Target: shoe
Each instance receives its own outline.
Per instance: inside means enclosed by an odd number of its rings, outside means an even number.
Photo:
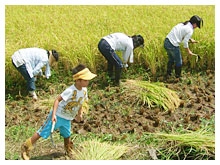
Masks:
[[[174,63],[170,62],[168,62],[167,67],[167,76],[171,76],[173,68]]]
[[[116,86],[120,86],[121,70],[121,68],[116,68],[115,71],[115,80],[114,85]]]
[[[71,142],[67,144],[65,142],[64,145],[65,153],[68,157],[72,157],[73,155],[72,151],[73,149],[73,142],[69,141]]]
[[[29,91],[29,92],[33,99],[34,100],[36,101],[38,98],[35,92],[36,91]]]
[[[181,76],[181,68],[183,67],[179,66],[175,66],[175,70],[176,78],[180,78]]]
[[[25,143],[22,144],[21,149],[21,155],[22,159],[26,160],[30,160],[30,152],[33,148],[33,146],[31,142],[31,138],[27,139]]]

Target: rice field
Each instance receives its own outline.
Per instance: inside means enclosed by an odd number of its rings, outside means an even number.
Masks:
[[[87,65],[92,71],[98,73],[96,79],[92,80],[88,89],[89,93],[89,103],[83,106],[84,110],[83,122],[78,123],[74,121],[71,124],[71,140],[74,144],[74,158],[70,158],[64,155],[63,140],[56,131],[53,135],[57,149],[51,147],[50,139],[40,139],[31,155],[33,160],[43,160],[47,159],[64,160],[68,159],[87,160],[97,159],[108,160],[158,160],[181,160],[185,159],[198,160],[215,159],[215,6],[195,5],[171,5],[144,5],[90,6],[85,5],[35,6],[19,6],[11,5],[5,7],[5,108],[5,159],[14,160],[21,159],[20,152],[21,144],[35,132],[40,127],[50,111],[56,97],[73,83],[69,70],[80,63]],[[195,57],[189,57],[181,46],[183,59],[183,78],[181,82],[153,82],[160,79],[165,72],[168,59],[163,45],[165,37],[176,24],[190,19],[191,15],[200,15],[204,21],[204,27],[195,30],[192,38],[201,42],[194,45],[190,45],[190,49],[201,56],[201,60],[197,63]],[[145,47],[134,49],[134,63],[128,70],[123,70],[121,88],[112,87],[105,75],[106,61],[97,48],[99,40],[104,36],[116,32],[121,32],[128,35],[141,34],[145,40]],[[47,80],[41,78],[36,82],[37,92],[39,99],[36,103],[30,97],[25,95],[24,80],[11,63],[11,55],[20,48],[37,47],[47,49],[56,49],[61,55],[58,65],[53,69],[51,78]],[[192,74],[193,70],[197,71]]]
[[[190,19],[191,16],[196,14],[203,18],[204,22],[204,27],[200,29],[196,28],[192,38],[201,42],[190,46],[193,52],[200,55],[202,59],[196,65],[194,57],[190,58],[183,50],[182,53],[184,65],[188,67],[205,70],[208,69],[214,69],[215,59],[215,6],[166,6],[154,5],[111,6],[88,6],[84,5],[80,6],[69,5],[65,6],[32,6],[28,5],[24,6],[11,6],[6,6],[5,21],[5,51],[6,85],[18,80],[21,78],[11,64],[11,55],[18,49],[30,47],[38,47],[46,49],[55,49],[61,53],[61,58],[60,63],[64,66],[63,70],[68,70],[79,63],[83,63],[95,72],[104,68],[105,60],[98,50],[97,46],[99,41],[103,36],[116,32],[121,32],[128,35],[141,34],[145,40],[145,46],[143,49],[139,48],[134,51],[134,59],[135,63],[145,67],[154,75],[157,73],[163,73],[167,62],[167,56],[163,45],[165,37],[176,24]]]

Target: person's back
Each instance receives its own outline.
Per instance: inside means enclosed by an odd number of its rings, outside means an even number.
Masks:
[[[132,48],[133,50],[133,44],[132,39],[133,38],[129,37],[123,33],[114,33],[109,35],[108,35],[104,37],[103,38],[111,45],[112,49],[114,49],[116,51],[124,51],[128,46]]]
[[[46,50],[39,48],[26,48],[22,49],[19,49],[18,51],[19,53],[25,61],[26,63],[30,63],[31,65],[32,66],[36,66],[39,62],[43,61],[48,62],[48,55]]]
[[[191,36],[193,32],[193,29],[191,23],[187,23],[185,26],[183,23],[180,23],[178,24],[172,28],[172,29],[169,34],[168,34],[166,38],[168,38],[173,45],[175,46],[179,46],[182,41],[184,40],[188,33]]]

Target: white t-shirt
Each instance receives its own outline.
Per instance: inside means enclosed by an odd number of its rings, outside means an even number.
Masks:
[[[61,98],[62,96],[63,100],[59,102],[58,107],[56,113],[56,115],[67,120],[73,120],[77,114],[84,101],[88,101],[87,88],[81,88],[83,89],[79,91],[75,86],[76,85],[73,85],[69,87],[62,93],[61,94]]]
[[[175,46],[179,46],[182,41],[183,41],[183,46],[184,48],[188,48],[189,47],[188,44],[189,40],[191,37],[193,33],[193,27],[191,23],[189,22],[185,25],[182,23],[178,24],[175,26],[173,28],[170,32],[166,37],[167,38],[168,38],[171,43]]]
[[[126,35],[122,33],[114,33],[109,35],[108,35],[102,38],[104,39],[108,42],[112,49],[116,51],[123,51],[123,63],[127,63],[130,56],[130,58],[129,62],[132,63],[133,63],[133,41],[131,37],[129,37]]]

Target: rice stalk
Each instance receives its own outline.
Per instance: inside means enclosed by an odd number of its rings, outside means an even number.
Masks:
[[[178,96],[175,91],[173,91],[165,87],[163,83],[154,83],[145,81],[129,80],[125,81],[127,82],[122,83],[125,88],[125,90],[127,90],[128,95],[135,97],[136,97],[137,101],[138,104],[142,103],[140,104],[146,105],[150,108],[157,107],[163,108],[165,110],[169,110],[167,109],[173,110],[178,107],[179,107],[180,101],[180,100]]]
[[[176,142],[176,146],[184,146],[193,147],[199,150],[202,150],[206,152],[207,153],[212,152],[210,153],[215,153],[215,136],[213,133],[205,131],[195,131],[197,132],[190,131],[190,132],[183,134],[175,134],[157,133],[153,134],[154,136],[160,140],[162,140],[167,143],[168,142]]]
[[[125,145],[121,145],[113,144],[106,142],[101,142],[97,139],[93,139],[93,140],[86,141],[79,145],[79,147],[72,151],[74,155],[76,160],[117,160],[124,154],[129,151],[129,147]]]

